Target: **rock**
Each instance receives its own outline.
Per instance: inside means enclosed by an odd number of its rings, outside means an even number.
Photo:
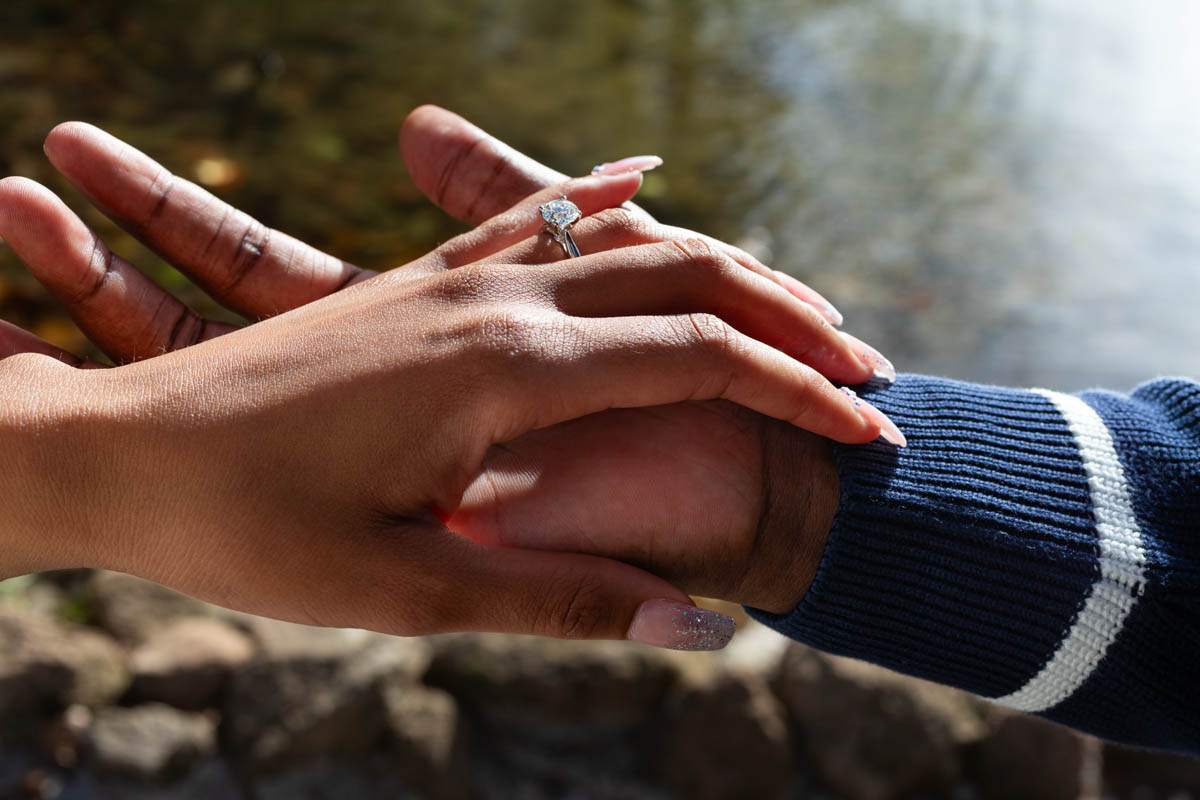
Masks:
[[[118,639],[128,643],[138,643],[147,638],[149,633],[168,622],[182,617],[211,615],[214,607],[160,585],[123,573],[96,571],[87,582],[84,593],[100,625]]]
[[[53,618],[62,618],[67,599],[66,592],[57,585],[49,581],[39,579],[39,575],[24,575],[0,581],[0,606],[9,606],[30,612],[38,616]]]
[[[94,781],[96,797],[125,800],[238,800],[243,797],[243,793],[232,771],[227,763],[216,757],[210,757],[201,761],[182,778],[164,786],[150,785],[117,776],[106,776]]]
[[[834,790],[863,800],[882,800],[913,795],[948,796],[959,776],[959,748],[981,741],[987,731],[984,702],[957,690],[901,675],[858,661],[823,654],[795,644],[784,658],[775,687],[800,732],[803,747],[824,780]]]
[[[52,716],[73,703],[96,707],[112,701],[125,691],[129,683],[129,673],[122,650],[103,634],[79,626],[60,625],[15,609],[0,609],[0,738],[24,737],[40,719]]]
[[[212,715],[183,712],[162,704],[149,703],[131,708],[115,707],[98,710],[86,737],[86,748],[90,764],[96,772],[125,775],[143,781],[159,782],[182,774],[202,758],[216,752],[216,724]]]
[[[91,707],[97,707],[112,702],[126,690],[130,683],[131,678],[124,652],[108,637],[98,632],[80,627],[67,628],[67,645],[72,651],[72,659],[77,666],[73,687],[68,696],[69,702]]]
[[[475,800],[680,800],[676,796],[643,780],[621,775],[614,775],[610,769],[584,769],[556,760],[552,768],[535,771],[520,769],[512,769],[512,765],[483,760],[472,765],[476,777]]]
[[[792,782],[793,756],[785,710],[761,676],[725,672],[708,685],[690,688],[679,692],[672,703],[673,709],[665,724],[661,747],[655,762],[660,779],[678,796],[706,800],[721,800],[732,797],[748,797],[771,800],[788,794]]]
[[[342,800],[347,797],[356,800],[417,800],[421,796],[411,792],[400,777],[387,771],[386,764],[378,759],[352,763],[323,757],[275,775],[259,779],[254,786],[254,797],[258,800]]]
[[[449,691],[475,713],[511,726],[544,729],[557,744],[582,727],[618,729],[641,724],[655,716],[669,690],[679,683],[681,670],[669,652],[621,642],[581,642],[508,635],[474,634],[438,638],[426,682]]]
[[[88,792],[89,787],[85,785],[80,792],[71,792],[71,781],[62,773],[37,767],[35,767],[22,776],[18,782],[11,789],[11,794],[4,796],[24,800],[106,800],[99,797],[93,792]]]
[[[739,620],[737,634],[725,649],[707,654],[711,659],[715,668],[722,671],[732,670],[742,674],[756,674],[768,677],[776,675],[791,644],[791,640],[752,619]],[[688,664],[696,664],[699,659],[685,658]],[[730,613],[733,609],[717,607],[723,613]]]
[[[358,629],[333,628],[309,626],[263,617],[229,611],[226,620],[250,636],[264,659],[275,661],[294,659],[313,660],[330,659],[359,652],[372,643],[387,638],[380,634]],[[408,650],[411,655],[420,657],[420,669],[428,663],[427,647],[415,647]]]
[[[416,682],[428,663],[429,653],[427,642],[352,631],[331,635],[327,630],[292,626],[285,645],[277,641],[236,672],[225,705],[228,737],[244,771],[251,773],[274,770],[320,754],[358,754],[371,748],[381,739],[387,727],[387,713],[381,696],[385,682]]]
[[[77,704],[69,707],[61,714],[43,725],[39,735],[38,750],[49,761],[61,768],[68,769],[75,767],[79,759],[79,752],[93,719],[93,714],[90,708]]]
[[[1070,729],[1034,717],[991,706],[989,710],[989,732],[971,747],[966,759],[970,776],[978,794],[984,800],[1004,800],[1017,797],[1027,800],[1074,800],[1082,795],[1081,779],[1083,763],[1082,738]]]
[[[456,700],[446,692],[406,682],[391,681],[383,689],[383,699],[391,742],[389,749],[393,768],[407,779],[408,783],[429,797],[438,800],[470,797],[469,771],[459,726],[459,715]]]
[[[586,787],[587,797],[614,796],[600,791],[602,784],[620,792],[633,784],[655,745],[668,694],[680,684],[684,670],[676,658],[679,654],[621,642],[576,642],[515,636],[472,634],[436,638],[434,659],[426,676],[426,683],[448,691],[456,698],[465,717],[471,719],[471,741],[482,745],[470,749],[475,768],[484,757],[498,774],[521,775],[521,783],[508,786],[516,797],[535,790],[529,787],[560,787],[543,796],[564,796],[564,787]],[[707,663],[703,653],[693,655]]]
[[[1200,758],[1172,753],[1131,748],[1114,744],[1105,744],[1103,753],[1104,797],[1134,798],[1138,800],[1200,800]]]
[[[255,646],[247,635],[219,620],[200,617],[184,617],[169,622],[148,634],[148,638],[130,654],[130,664],[133,675],[132,693],[137,700],[162,702],[181,709],[196,710],[212,707],[219,707],[234,670],[252,657]]]
[[[0,798],[19,797],[18,790],[28,774],[36,769],[37,760],[33,753],[21,750],[12,750],[5,748],[0,750]]]

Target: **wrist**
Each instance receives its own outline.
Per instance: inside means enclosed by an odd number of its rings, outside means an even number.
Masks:
[[[89,392],[81,379],[85,373],[44,356],[21,355],[0,361],[0,453],[0,482],[5,488],[5,501],[0,509],[0,578],[50,569],[92,565],[97,523],[93,498],[106,492],[101,481],[102,471],[96,469],[96,451],[92,442],[92,421],[96,418],[101,398]]]
[[[830,441],[786,424],[763,418],[761,430],[764,493],[763,510],[753,559],[754,569],[747,575],[740,603],[777,614],[787,614],[801,601],[815,578],[840,501],[840,489]]]

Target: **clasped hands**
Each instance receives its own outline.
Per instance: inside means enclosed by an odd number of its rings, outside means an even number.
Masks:
[[[131,572],[227,607],[310,624],[360,627],[404,635],[480,629],[575,638],[628,638],[683,650],[723,646],[733,628],[720,614],[693,609],[688,593],[718,597],[783,614],[796,605],[814,576],[839,496],[827,439],[856,444],[898,435],[879,411],[835,388],[864,382],[886,365],[874,350],[830,325],[839,321],[820,295],[730,245],[661,224],[628,203],[642,183],[636,170],[566,180],[443,109],[423,107],[410,114],[401,135],[401,151],[418,186],[448,213],[477,227],[411,263],[376,276],[265,227],[92,126],[69,122],[50,133],[45,150],[56,167],[98,207],[225,305],[259,322],[241,329],[202,319],[112,251],[48,190],[23,178],[0,181],[0,234],[118,368],[98,369],[11,325],[0,323],[0,432],[11,455],[0,469],[13,501],[0,517],[0,576],[73,565]],[[572,231],[585,256],[569,260],[541,228],[537,206],[565,193],[586,215]]]

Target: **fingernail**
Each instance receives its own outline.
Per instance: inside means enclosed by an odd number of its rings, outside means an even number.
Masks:
[[[891,362],[874,348],[849,334],[840,333],[861,361],[869,368],[873,370],[874,377],[885,380],[889,383],[894,383],[897,377],[897,373]]]
[[[776,270],[776,274],[784,287],[797,298],[811,305],[834,326],[841,326],[844,320],[842,315],[828,300],[814,290],[790,275],[786,273]]]
[[[688,651],[705,651],[722,649],[729,643],[736,630],[736,622],[729,616],[683,603],[664,600],[649,600],[640,605],[627,634],[629,640],[669,649]]]
[[[613,175],[631,172],[645,172],[662,165],[663,161],[659,156],[645,155],[625,158],[614,162],[608,162],[595,166],[592,170],[592,175]]]
[[[829,320],[832,325],[839,326],[843,324],[844,319],[842,314],[828,301],[822,298],[813,305]]]
[[[862,418],[871,423],[878,425],[881,429],[881,436],[885,441],[902,448],[907,446],[907,439],[897,426],[882,411],[858,397],[854,391],[843,386],[841,390],[853,404]]]

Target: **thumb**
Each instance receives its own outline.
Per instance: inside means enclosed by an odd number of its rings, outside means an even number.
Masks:
[[[390,552],[359,553],[351,560],[354,591],[342,597],[352,619],[336,622],[402,635],[413,635],[465,631],[484,631],[575,639],[627,639],[665,648],[684,650],[714,650],[726,646],[736,629],[733,618],[696,607],[685,593],[654,575],[618,561],[587,555],[485,546],[443,529],[422,528],[411,536],[402,535],[379,543]],[[370,593],[361,592],[363,585],[376,588]]]
[[[473,602],[463,604],[464,629],[484,629],[574,639],[625,639],[675,650],[714,650],[723,648],[732,638],[737,626],[731,617],[695,606],[686,594],[659,578],[627,564],[594,556],[484,546],[463,539],[463,559],[453,572],[474,587]]]

